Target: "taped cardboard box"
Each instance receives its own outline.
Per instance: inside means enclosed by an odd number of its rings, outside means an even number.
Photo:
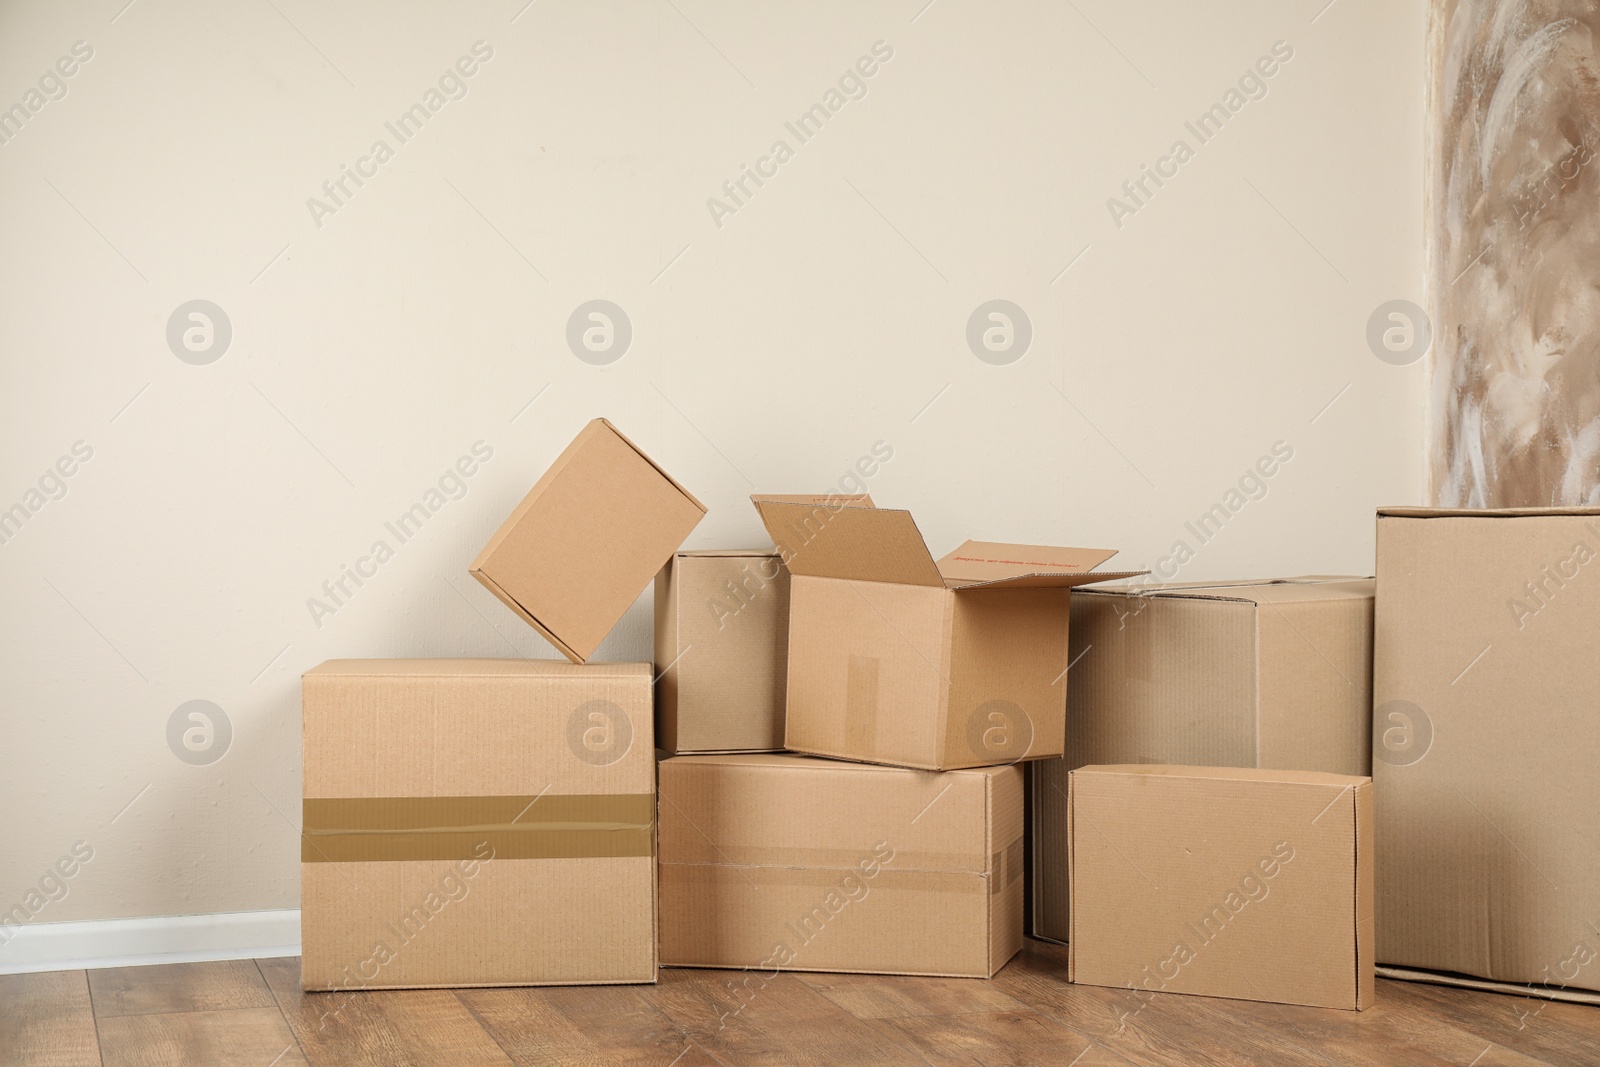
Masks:
[[[657,576],[655,592],[655,663],[657,671],[657,746],[671,754],[782,750],[790,578],[776,552],[730,550],[678,552]]]
[[[1394,508],[1378,512],[1374,768],[1378,797],[1378,958],[1381,974],[1600,1003],[1600,820],[1600,722],[1593,713],[1600,674],[1600,509],[1445,510]]]
[[[1069,981],[1133,989],[1145,1001],[1165,992],[1358,1010],[1370,1005],[1374,992],[1373,949],[1372,783],[1370,778],[1298,771],[1133,765],[1083,767],[1069,777],[1072,883]]]
[[[472,575],[576,664],[585,662],[706,513],[705,507],[605,419],[594,419],[571,442],[487,543],[470,568]]]
[[[783,498],[752,497],[791,574],[789,650],[785,743],[791,751],[939,771],[1061,756],[1064,742],[1069,591],[1078,586],[1143,572],[1090,573],[1115,551],[968,541],[936,563],[908,511],[861,506],[810,505]]]
[[[742,968],[756,988],[780,970],[989,977],[1022,947],[1024,774],[1014,765],[939,774],[778,754],[676,757],[660,764],[661,958],[664,966]]]
[[[326,662],[303,676],[304,797],[302,849],[302,985],[309,990],[654,982],[656,977],[654,818],[654,760],[651,742],[651,667],[647,664],[576,665],[522,660],[345,660]]]
[[[1318,576],[1271,580],[1167,584],[1130,583],[1085,589],[1073,596],[1065,758],[1033,764],[1033,888],[1030,917],[1034,936],[1065,942],[1068,936],[1067,775],[1071,769],[1092,764],[1165,764],[1311,770],[1357,775],[1371,774],[1373,580],[1369,578]]]

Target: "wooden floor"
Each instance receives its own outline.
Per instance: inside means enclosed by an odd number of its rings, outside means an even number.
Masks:
[[[740,972],[663,969],[659,985],[305,995],[298,990],[298,960],[280,959],[0,976],[0,1065],[52,1067],[193,1064],[253,1067],[535,1064],[606,1065],[1047,1065],[1336,1065],[1481,1067],[1600,1064],[1600,1008],[1380,980],[1374,1008],[1357,1013],[1164,995],[1144,1005],[1129,992],[1067,985],[1064,949],[1033,941],[994,981],[785,974],[736,996],[728,985]]]

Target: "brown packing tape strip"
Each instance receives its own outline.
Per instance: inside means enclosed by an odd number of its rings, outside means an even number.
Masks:
[[[661,864],[663,878],[674,872],[692,877],[713,878],[726,885],[777,886],[807,886],[836,889],[845,896],[851,891],[843,884],[846,878],[855,877],[868,891],[889,890],[983,895],[989,892],[988,879],[980,872],[942,870],[881,868],[875,876],[869,877],[856,870],[835,868],[749,866],[725,864],[682,864],[666,862]]]
[[[778,867],[833,870],[842,873],[860,869],[863,863],[875,861],[882,870],[926,870],[983,875],[987,859],[979,853],[895,851],[892,859],[886,863],[877,859],[872,848],[772,847],[713,845],[702,838],[688,847],[673,849],[674,858],[668,861],[685,864],[749,867]]]
[[[850,751],[857,753],[875,753],[877,749],[877,727],[879,691],[880,660],[875,657],[853,654],[848,659],[846,690],[846,738]]]
[[[1023,874],[1023,848],[1022,839],[1019,835],[1007,848],[995,851],[992,857],[990,887],[990,894],[997,895],[1016,882]]]
[[[648,857],[654,855],[654,794],[586,794],[576,795],[335,798],[306,798],[303,802],[302,862],[380,862],[473,859],[486,842],[497,859]]]

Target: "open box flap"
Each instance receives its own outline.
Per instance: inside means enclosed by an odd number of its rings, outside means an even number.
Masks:
[[[791,574],[940,587],[945,584],[909,512],[840,503],[847,498],[833,497],[831,503],[809,503],[813,500],[828,501],[830,497],[784,497],[756,496],[751,498]]]
[[[788,495],[756,494],[749,497],[753,502],[759,504],[765,502],[802,504],[813,506],[824,506],[828,505],[873,508],[877,507],[868,493],[854,494],[825,493],[821,494],[792,494]]]
[[[1140,575],[1143,571],[1089,573],[1117,553],[1113,550],[1026,545],[968,540],[937,563],[945,584],[952,589],[984,587],[1028,588],[1069,587]]]

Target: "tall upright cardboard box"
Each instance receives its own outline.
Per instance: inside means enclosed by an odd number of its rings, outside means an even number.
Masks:
[[[792,751],[936,771],[1061,756],[1064,742],[1069,591],[1074,587],[1143,572],[1090,573],[1115,551],[968,541],[936,563],[908,511],[862,506],[811,505],[780,498],[751,498],[791,573],[789,649],[785,743]]]
[[[654,604],[658,747],[673,754],[782,750],[783,742],[790,576],[776,553],[760,551],[679,551],[656,577]]]
[[[469,569],[474,577],[575,664],[585,662],[706,513],[703,505],[605,419],[594,419],[570,443],[486,544]]]
[[[1069,783],[1073,893],[1068,977],[1071,982],[1132,989],[1144,1001],[1164,992],[1359,1010],[1369,1006],[1374,995],[1373,944],[1372,782],[1369,778],[1315,772],[1142,765],[1082,767],[1071,772]]]
[[[1374,741],[1378,829],[1377,951],[1380,973],[1438,981],[1478,982],[1509,990],[1535,985],[1545,996],[1600,1000],[1600,873],[1600,720],[1594,712],[1600,672],[1600,508],[1477,511],[1389,508],[1378,513]]]
[[[1093,586],[1073,596],[1065,757],[1033,764],[1033,860],[1032,933],[1062,942],[1068,939],[1067,781],[1070,770],[1090,764],[1167,764],[1319,771],[1352,775],[1371,774],[1373,580],[1368,578],[1307,577],[1273,580]]]
[[[303,677],[304,795],[302,849],[302,984],[308,990],[654,982],[656,977],[654,763],[651,739],[651,670],[648,664],[593,665],[513,660],[349,660],[324,662]]]
[[[752,994],[781,970],[991,977],[1022,945],[1024,773],[1014,765],[937,774],[783,754],[683,756],[660,763],[661,956],[663,965],[746,969],[743,992]]]

